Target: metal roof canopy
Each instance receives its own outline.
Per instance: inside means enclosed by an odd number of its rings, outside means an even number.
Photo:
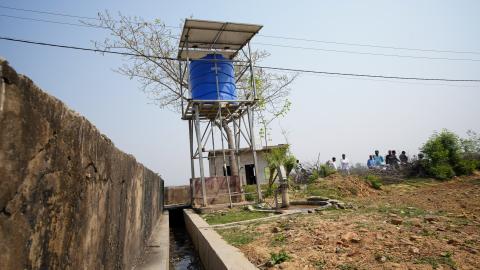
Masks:
[[[233,59],[237,54],[260,30],[264,26],[260,25],[211,21],[186,19],[180,40],[179,45],[178,59],[183,60],[187,60],[187,52],[188,54],[188,59],[198,59],[203,57],[208,54],[214,53],[221,54],[226,58]]]

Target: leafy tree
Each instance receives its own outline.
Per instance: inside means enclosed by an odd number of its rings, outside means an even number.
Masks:
[[[289,175],[293,169],[296,163],[296,159],[289,151],[289,145],[282,145],[284,146],[276,147],[271,149],[267,152],[265,157],[268,164],[269,169],[270,173],[268,186],[270,187],[273,185],[278,174],[278,170],[280,166],[284,166],[287,176],[286,174],[287,181]]]
[[[103,28],[110,32],[110,37],[100,42],[95,42],[96,47],[103,50],[109,50],[113,49],[131,53],[130,56],[125,57],[125,63],[115,71],[128,77],[139,81],[142,89],[154,103],[160,107],[176,111],[180,111],[181,100],[186,100],[190,97],[180,92],[180,87],[188,88],[188,78],[180,76],[179,62],[176,61],[178,38],[162,21],[158,19],[152,22],[147,21],[139,17],[130,17],[119,14],[117,18],[112,16],[107,12],[97,14],[99,21],[94,26]],[[297,76],[296,74],[279,74],[256,68],[254,78],[256,83],[258,104],[254,110],[258,122],[266,121],[267,125],[274,119],[283,115],[287,112],[290,105],[288,98],[291,84]],[[240,99],[248,99],[252,97],[253,93],[249,76],[244,76],[237,84],[238,95]],[[228,123],[215,123],[224,130],[226,135],[229,149],[235,149],[233,133]],[[252,51],[252,61],[254,66],[269,56],[268,51]],[[233,150],[229,153],[232,175],[238,175],[238,169],[235,160],[235,154]],[[241,66],[235,66],[235,74],[239,75],[243,70]],[[245,60],[245,55],[239,54],[236,60]]]
[[[468,138],[464,138],[460,139],[460,142],[463,153],[468,156],[476,156],[480,155],[480,134],[474,131],[468,129],[467,134]]]
[[[460,175],[471,174],[475,168],[475,163],[469,160],[464,159],[462,155],[461,139],[455,134],[447,130],[443,130],[442,132],[433,134],[420,150],[425,154],[426,159],[420,161],[428,174],[439,179],[445,179],[450,178],[456,175]]]
[[[288,154],[285,158],[284,162],[284,166],[286,171],[286,178],[288,179],[292,171],[295,167],[297,164],[297,158],[294,156],[290,154]]]
[[[461,142],[464,153],[465,159],[469,159],[471,163],[476,163],[476,169],[480,169],[480,134],[474,131],[470,130],[467,133],[468,138],[462,139]]]

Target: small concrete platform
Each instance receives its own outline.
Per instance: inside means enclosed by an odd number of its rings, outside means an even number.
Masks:
[[[169,215],[168,211],[164,211],[161,217],[157,223],[147,245],[144,257],[141,263],[134,268],[137,270],[169,270],[169,251],[170,247],[169,238]]]

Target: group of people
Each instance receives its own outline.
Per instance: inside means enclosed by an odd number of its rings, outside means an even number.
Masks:
[[[367,163],[367,167],[370,169],[381,169],[389,167],[389,168],[393,168],[397,169],[401,166],[399,165],[404,165],[408,163],[408,156],[407,156],[405,151],[402,151],[398,158],[395,150],[389,150],[386,156],[385,155],[385,159],[380,155],[378,150],[375,150],[375,154],[374,155],[370,155],[368,160]]]
[[[338,169],[336,162],[336,157],[332,157],[332,159],[328,161],[327,160],[327,165],[331,168],[337,171],[338,170],[343,173],[348,174],[350,174],[350,170],[351,164],[350,166],[350,161],[347,159],[345,154],[342,154],[342,158],[340,162],[340,166]]]
[[[379,150],[375,150],[374,155],[370,155],[366,165],[370,169],[381,169],[392,168],[397,169],[403,165],[408,164],[408,157],[405,151],[402,151],[398,158],[395,150],[389,150],[385,158],[379,154]],[[332,159],[327,161],[327,165],[334,170],[339,171],[345,174],[350,174],[350,170],[351,166],[350,161],[347,159],[345,154],[342,154],[342,160],[341,158],[339,168],[336,162],[336,157],[332,157]]]

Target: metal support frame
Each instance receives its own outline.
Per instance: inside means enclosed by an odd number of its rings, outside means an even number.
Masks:
[[[195,128],[197,140],[197,144],[199,161],[200,175],[202,188],[202,192],[203,206],[207,205],[206,191],[205,182],[205,177],[203,160],[203,156],[202,143],[200,135],[200,130],[199,111],[199,107],[197,104],[195,111]]]
[[[192,180],[195,179],[195,166],[193,156],[193,145],[194,147],[193,140],[193,122],[192,120],[188,120],[189,130],[189,146],[190,152],[191,178]],[[193,194],[195,194],[195,187],[193,184],[193,182],[190,182],[191,188],[192,198],[191,205],[194,205],[194,201]]]
[[[255,136],[253,131],[254,127],[253,120],[253,111],[249,105],[248,109],[248,121],[250,129],[250,136],[251,146],[255,170],[256,181],[258,198],[259,202],[263,201],[261,191],[260,181],[258,178],[259,172],[257,156],[255,142]]]
[[[217,151],[221,151],[223,162],[223,170],[227,171],[227,158],[226,151],[235,153],[235,161],[237,164],[240,183],[242,186],[246,183],[246,179],[241,179],[240,158],[242,142],[248,146],[252,151],[254,164],[258,199],[259,202],[263,201],[260,185],[259,170],[255,142],[254,119],[254,109],[256,105],[256,87],[250,45],[248,42],[248,55],[244,52],[248,60],[247,64],[240,71],[237,78],[234,79],[238,82],[243,76],[250,75],[252,94],[248,100],[204,100],[182,99],[181,102],[182,119],[187,120],[189,129],[190,154],[192,185],[192,205],[194,205],[195,198],[195,193],[193,181],[196,177],[195,170],[195,160],[198,160],[199,177],[201,182],[202,206],[207,206],[208,203],[205,180],[204,155],[204,150],[211,136],[212,156],[205,157],[209,160],[213,157],[213,168],[214,172],[210,172],[211,175],[217,175]],[[180,50],[185,52],[187,61],[179,64],[180,78],[182,82],[189,76],[189,40],[187,31],[186,39],[184,45]],[[224,143],[224,139],[228,139],[224,134],[223,125],[233,125],[234,139],[234,149],[226,149]],[[230,177],[226,173],[226,178],[228,189],[228,194],[230,206],[232,206],[232,195],[237,196],[238,192],[231,192],[230,181]],[[181,96],[191,96],[191,87],[189,82],[187,90],[181,85],[180,90]],[[214,133],[214,125],[218,126],[219,130],[219,137],[215,138]],[[216,85],[217,95],[220,93],[218,76],[216,78]],[[221,140],[221,149],[215,149],[218,139]],[[215,73],[218,75],[217,61],[215,61]],[[222,32],[219,32],[215,39],[217,41]],[[241,192],[242,198],[245,193],[242,187]]]
[[[219,168],[217,159],[221,157],[222,169],[227,172],[227,166],[230,165],[229,152],[232,151],[236,154],[234,161],[237,165],[239,174],[240,182],[242,186],[246,184],[246,180],[242,175],[242,171],[240,167],[241,161],[240,157],[242,144],[251,149],[253,157],[253,162],[257,188],[257,195],[260,201],[262,201],[262,197],[259,174],[260,169],[257,156],[255,144],[255,135],[253,109],[254,104],[238,102],[238,104],[245,107],[233,116],[231,111],[222,109],[222,106],[218,106],[216,115],[210,119],[202,119],[202,101],[198,101],[191,100],[190,102],[194,112],[193,117],[188,118],[190,132],[189,132],[191,147],[190,146],[191,155],[192,179],[195,179],[195,160],[198,160],[198,167],[199,177],[202,183],[202,197],[206,197],[205,182],[205,172],[203,158],[213,162],[213,166],[209,168],[215,170],[210,172],[210,175],[215,176],[220,175],[217,171]],[[224,120],[226,125],[233,127],[234,148],[231,149],[224,144],[227,138],[221,124]],[[232,198],[233,194],[230,185],[231,179],[227,176],[227,181],[230,206],[233,204]],[[209,156],[205,158],[205,148],[208,144],[211,148]],[[202,200],[202,206],[206,206],[208,201]],[[224,101],[216,101],[220,104]],[[217,131],[214,126],[218,127]]]

